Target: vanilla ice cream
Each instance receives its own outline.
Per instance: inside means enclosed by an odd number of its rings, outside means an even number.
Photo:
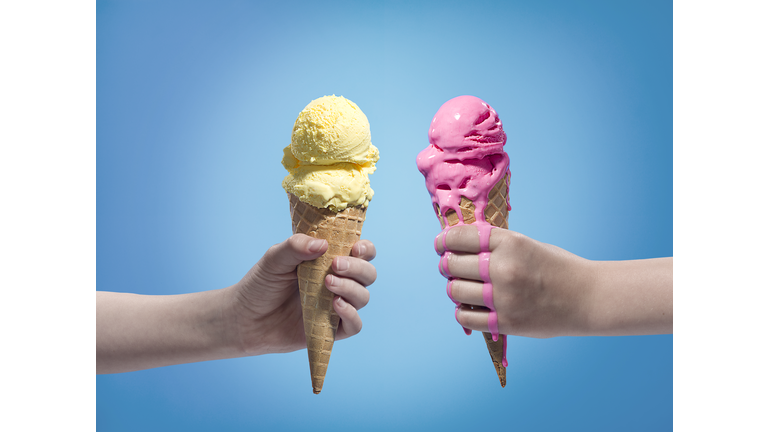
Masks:
[[[324,96],[311,102],[303,109],[294,123],[291,144],[285,148],[282,163],[289,173],[282,182],[284,189],[304,202],[319,208],[327,208],[333,211],[340,211],[351,206],[367,206],[373,196],[368,175],[376,170],[375,164],[379,158],[378,149],[371,143],[370,126],[366,116],[355,103],[340,96]]]

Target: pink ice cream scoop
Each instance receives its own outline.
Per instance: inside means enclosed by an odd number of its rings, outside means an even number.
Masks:
[[[450,100],[441,106],[433,119],[428,133],[430,145],[417,156],[417,167],[424,176],[437,217],[442,221],[446,232],[453,226],[465,223],[465,216],[461,209],[468,211],[467,200],[474,206],[474,221],[469,221],[477,226],[480,238],[479,271],[483,281],[483,293],[484,305],[490,310],[486,340],[502,386],[506,385],[506,335],[499,342],[498,318],[493,301],[493,287],[489,270],[490,256],[489,246],[491,230],[495,227],[485,219],[491,192],[497,198],[502,197],[503,224],[494,224],[506,228],[509,205],[508,196],[509,158],[504,148],[507,138],[497,113],[489,104],[474,96],[460,96]],[[441,272],[448,280],[447,291],[450,298],[453,278],[447,268],[447,256],[451,253],[447,250],[441,258],[439,266]],[[461,306],[457,302],[456,311]],[[466,329],[467,335],[472,332]],[[450,218],[458,217],[458,221]]]
[[[496,183],[509,173],[509,158],[503,148],[507,139],[502,123],[494,109],[484,101],[474,96],[460,96],[450,100],[441,106],[433,119],[428,133],[430,145],[417,156],[417,168],[425,176],[426,186],[432,198],[433,204],[438,204],[443,217],[451,208],[461,214],[459,207],[462,196],[474,202],[476,207],[479,221],[483,221],[482,212],[487,204],[488,194]]]
[[[489,154],[503,153],[503,147],[507,139],[500,120],[495,110],[483,100],[473,96],[460,96],[450,100],[441,106],[432,121],[428,134],[430,143],[437,148],[450,153],[460,160],[472,158],[479,158]]]

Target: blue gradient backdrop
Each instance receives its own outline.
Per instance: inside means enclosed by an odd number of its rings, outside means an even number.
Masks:
[[[336,345],[322,395],[311,393],[306,352],[190,364],[97,378],[97,427],[104,431],[226,430],[464,430],[481,426],[490,430],[664,431],[672,429],[672,336],[543,339],[509,338],[508,386],[500,388],[481,335],[465,336],[455,320],[431,243],[439,229],[414,158],[427,144],[427,126],[441,103],[465,93],[483,98],[497,110],[505,126],[512,165],[510,228],[591,259],[613,260],[672,256],[672,1],[548,1],[424,2],[97,1],[97,289],[152,294],[174,294],[221,288],[237,281],[268,248],[291,233],[280,158],[297,114],[310,100],[333,93],[355,101],[369,117],[373,141],[382,152],[378,171],[370,178],[376,193],[363,233],[377,245],[379,280],[371,287],[372,301],[362,312],[364,332]]]

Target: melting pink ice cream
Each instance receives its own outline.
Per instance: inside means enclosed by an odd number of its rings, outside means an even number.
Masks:
[[[430,145],[417,156],[418,170],[425,176],[426,184],[437,216],[445,222],[445,234],[450,228],[446,215],[450,210],[454,210],[459,218],[460,224],[464,224],[460,206],[462,195],[475,204],[475,224],[478,229],[480,242],[479,271],[483,284],[483,302],[490,309],[488,328],[495,342],[499,337],[497,313],[493,301],[493,288],[489,271],[490,254],[489,249],[490,232],[494,227],[486,221],[485,215],[489,194],[496,183],[509,173],[509,157],[503,149],[507,138],[496,111],[484,101],[474,96],[459,96],[443,104],[434,117],[428,133]],[[448,270],[448,258],[451,252],[447,251],[444,235],[442,249],[446,251],[441,257],[439,267],[441,274],[448,279],[447,294],[453,301],[452,292],[453,277]],[[504,349],[503,366],[507,368],[506,351],[506,335],[502,335]],[[471,334],[471,330],[464,328],[467,335]],[[458,312],[460,304],[454,301]]]

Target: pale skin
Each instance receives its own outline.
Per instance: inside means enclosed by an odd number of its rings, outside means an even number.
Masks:
[[[296,272],[298,263],[319,257],[328,249],[328,242],[297,234],[270,248],[239,282],[223,289],[186,294],[165,296],[107,292],[96,292],[97,332],[97,374],[133,371],[183,363],[296,351],[306,347]],[[336,295],[333,306],[341,319],[335,340],[345,339],[360,332],[363,324],[357,311],[368,303],[370,296],[368,288],[376,279],[376,269],[370,262],[377,253],[371,241],[362,240],[353,245],[351,257],[336,257],[333,262],[334,275],[326,276],[326,287]]]
[[[493,303],[498,315],[499,332],[503,334],[542,338],[561,336],[604,336],[669,334],[673,333],[673,258],[665,258],[619,261],[593,261],[578,256],[555,246],[539,242],[516,232],[502,229],[493,229],[490,238],[490,276],[493,287]],[[484,306],[482,293],[483,285],[479,272],[479,257],[480,247],[478,231],[474,225],[453,227],[447,233],[441,233],[436,242],[438,254],[447,253],[443,246],[443,235],[449,256],[447,260],[449,272],[455,279],[452,285],[452,299],[462,304],[456,316],[462,326],[471,330],[488,331],[489,309]]]

